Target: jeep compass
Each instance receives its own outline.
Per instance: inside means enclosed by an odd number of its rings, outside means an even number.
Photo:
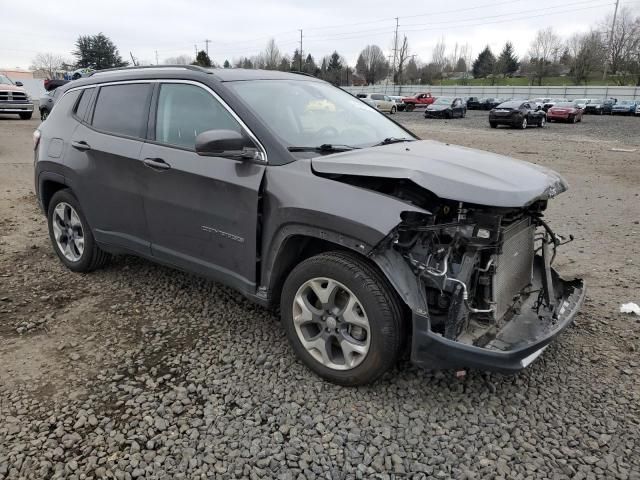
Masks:
[[[561,331],[570,325],[586,294],[581,279],[563,280],[552,267],[558,247],[570,240],[555,233],[543,217],[548,201],[568,188],[562,176],[545,168],[491,153],[420,139],[363,101],[319,79],[299,74],[270,71],[173,66],[104,70],[66,85],[48,118],[35,133],[35,184],[40,205],[47,216],[51,243],[61,262],[74,272],[89,272],[105,264],[112,254],[134,254],[168,266],[200,274],[232,287],[261,305],[279,307],[283,327],[296,355],[319,376],[342,385],[366,384],[392,368],[401,354],[408,349],[412,362],[428,369],[469,367],[513,373],[529,365]]]

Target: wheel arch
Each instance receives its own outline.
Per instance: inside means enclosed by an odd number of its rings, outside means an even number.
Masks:
[[[43,172],[38,176],[37,193],[39,202],[42,210],[45,214],[47,213],[49,204],[51,199],[56,192],[63,189],[68,188],[65,177],[59,174],[52,172]]]

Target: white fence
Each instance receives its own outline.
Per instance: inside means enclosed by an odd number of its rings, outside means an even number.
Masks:
[[[542,97],[574,99],[579,98],[615,98],[619,100],[629,100],[640,99],[640,87],[594,86],[513,86],[444,86],[379,84],[379,85],[355,87],[341,87],[352,94],[361,93],[384,93],[390,95],[411,95],[418,92],[430,92],[435,96],[472,97],[521,98],[537,98]]]

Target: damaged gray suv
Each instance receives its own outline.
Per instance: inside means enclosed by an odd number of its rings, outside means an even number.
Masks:
[[[293,350],[310,369],[326,379],[344,385],[366,384],[388,371],[407,350],[413,363],[429,369],[468,367],[505,372],[520,371],[540,355],[550,341],[571,323],[586,294],[581,280],[563,280],[551,266],[559,246],[567,240],[553,232],[542,216],[549,200],[567,189],[565,181],[553,171],[507,157],[432,141],[423,141],[373,108],[344,91],[312,77],[282,72],[232,69],[216,70],[179,66],[102,71],[68,85],[46,121],[35,132],[35,183],[40,204],[47,217],[52,245],[60,260],[72,271],[87,272],[102,266],[112,254],[128,253],[211,278],[232,287],[263,306],[277,306]]]

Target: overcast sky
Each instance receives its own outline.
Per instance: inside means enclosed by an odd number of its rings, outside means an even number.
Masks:
[[[204,39],[210,39],[209,54],[217,62],[258,54],[271,36],[275,39],[282,52],[291,54],[299,43],[299,29],[303,29],[303,50],[318,59],[336,49],[353,65],[360,50],[367,44],[379,44],[387,53],[392,48],[395,17],[399,17],[399,32],[408,36],[411,52],[428,62],[434,44],[443,37],[449,49],[458,44],[470,43],[474,57],[487,44],[497,53],[508,39],[514,43],[518,55],[524,55],[537,29],[552,26],[563,36],[587,30],[613,12],[614,0],[494,0],[458,0],[431,2],[400,0],[371,0],[367,1],[327,0],[318,1],[300,0],[243,0],[219,2],[208,0],[67,0],[47,4],[41,0],[1,0],[0,68],[28,68],[34,55],[39,52],[54,52],[73,60],[71,53],[78,35],[102,32],[114,41],[124,59],[129,60],[129,52],[144,62],[155,63],[157,50],[159,61],[182,54],[193,55],[195,43],[200,50],[205,48]],[[635,13],[640,10],[640,1],[622,1],[620,5],[628,5]]]

